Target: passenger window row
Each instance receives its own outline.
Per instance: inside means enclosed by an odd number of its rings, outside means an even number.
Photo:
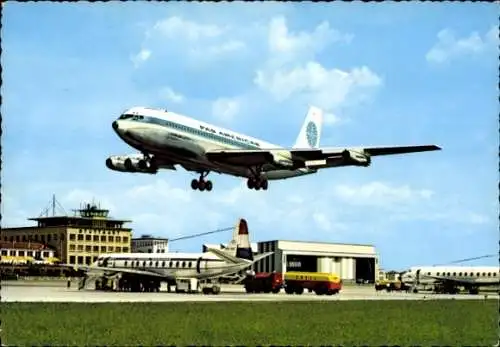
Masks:
[[[255,143],[251,143],[251,144],[240,141],[235,140],[222,136],[215,134],[213,134],[179,124],[161,119],[153,117],[146,117],[140,116],[140,119],[147,123],[151,123],[183,131],[197,136],[209,138],[213,140],[221,142],[225,144],[237,146],[241,147],[242,146],[247,149],[259,149],[260,147]],[[134,117],[133,120],[140,120]]]
[[[448,272],[438,272],[437,271],[436,276],[457,276],[457,273],[455,272],[452,273]],[[474,273],[473,272],[467,273],[469,272],[459,272],[458,275],[460,277],[474,277]],[[496,277],[497,275],[497,273],[493,272],[494,273],[488,272],[489,273],[483,272],[482,275],[484,278],[485,276],[492,277],[490,276]],[[476,274],[477,277],[480,277],[482,273],[478,272]],[[431,276],[431,272],[428,272],[427,275]]]
[[[152,266],[159,268],[187,268],[192,268],[193,264],[190,260],[189,262],[183,261],[168,261],[170,262],[164,261],[154,261],[156,262],[150,261],[124,261],[124,267],[147,267],[145,266],[154,267]]]

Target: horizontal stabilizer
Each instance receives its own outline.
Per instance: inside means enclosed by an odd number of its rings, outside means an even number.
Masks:
[[[233,256],[222,250],[213,248],[208,248],[208,251],[214,253],[215,255],[229,263],[237,264],[244,263],[251,263],[251,261]]]

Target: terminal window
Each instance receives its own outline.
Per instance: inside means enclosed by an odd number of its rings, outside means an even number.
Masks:
[[[69,237],[70,240],[75,240],[75,234],[70,234]]]
[[[105,242],[106,240],[106,236],[101,236],[100,238],[102,242]]]
[[[78,238],[79,241],[83,241],[83,239],[84,239],[82,234],[80,234],[79,233]]]

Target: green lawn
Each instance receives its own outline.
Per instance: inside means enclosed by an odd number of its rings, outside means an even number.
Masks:
[[[2,343],[10,345],[240,345],[304,345],[385,345],[491,345],[496,342],[498,322],[498,303],[494,300],[441,300],[437,301],[344,301],[322,302],[281,302],[143,303],[2,303]]]

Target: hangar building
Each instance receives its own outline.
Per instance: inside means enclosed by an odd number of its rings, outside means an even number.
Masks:
[[[272,241],[258,242],[258,253],[271,252],[275,252],[274,254],[258,262],[254,267],[256,272],[270,272],[274,271],[284,273],[288,271],[323,272],[337,273],[346,282],[362,281],[372,283],[375,281],[379,271],[378,258],[374,245],[347,244],[299,241],[273,240]]]

